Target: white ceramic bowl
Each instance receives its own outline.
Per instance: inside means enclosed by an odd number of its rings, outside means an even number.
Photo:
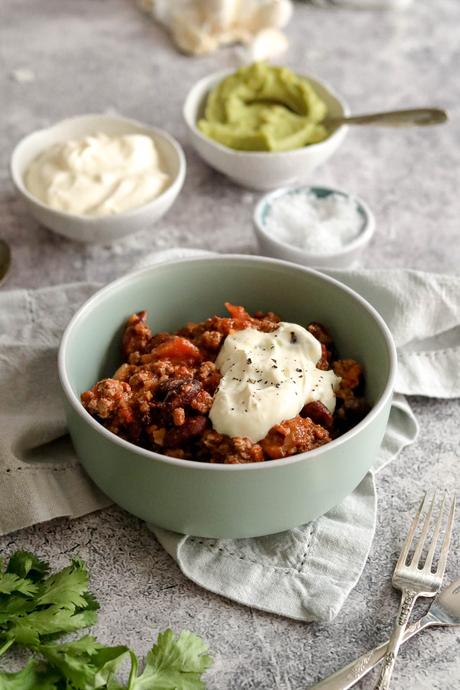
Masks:
[[[237,151],[221,144],[205,136],[197,127],[198,120],[203,116],[206,99],[209,92],[232,71],[221,71],[210,75],[200,80],[191,88],[184,103],[183,114],[191,143],[199,155],[212,167],[224,174],[240,185],[258,190],[269,190],[277,187],[295,184],[307,180],[314,170],[332,156],[343,140],[348,128],[344,126],[339,127],[324,141],[286,152],[267,152]],[[349,110],[345,102],[336,95],[329,86],[307,75],[301,75],[309,80],[317,93],[326,103],[329,115],[335,117],[348,114]]]
[[[186,170],[185,156],[181,147],[176,140],[164,131],[137,121],[118,116],[101,114],[79,116],[64,120],[48,128],[34,132],[21,140],[14,149],[11,159],[11,173],[14,184],[19,194],[23,198],[31,213],[38,222],[59,234],[76,241],[90,243],[107,243],[128,236],[153,224],[171,207],[182,187]],[[41,202],[26,189],[24,182],[24,175],[33,159],[42,151],[55,143],[82,137],[99,132],[114,136],[135,133],[145,134],[154,140],[163,166],[171,179],[169,186],[154,200],[137,208],[114,215],[101,217],[68,213],[55,210]]]
[[[289,261],[309,267],[322,268],[346,268],[357,263],[363,251],[371,240],[375,230],[375,219],[368,205],[358,197],[342,190],[319,186],[303,186],[297,187],[282,188],[264,196],[257,205],[254,214],[254,227],[261,254],[271,257]],[[357,237],[341,249],[328,254],[311,254],[274,236],[267,228],[267,218],[271,205],[277,198],[291,194],[304,194],[313,193],[320,197],[335,193],[341,194],[354,200],[362,219],[362,227]]]

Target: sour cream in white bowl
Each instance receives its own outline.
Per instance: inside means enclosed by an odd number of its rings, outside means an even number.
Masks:
[[[11,160],[11,173],[16,189],[37,221],[54,231],[72,240],[89,243],[107,243],[120,239],[154,224],[170,207],[181,190],[185,176],[186,166],[184,153],[176,140],[164,131],[127,118],[111,115],[85,115],[64,120],[49,128],[32,133],[20,141],[13,152]]]

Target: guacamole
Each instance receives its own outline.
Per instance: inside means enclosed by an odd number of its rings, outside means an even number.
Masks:
[[[251,151],[287,151],[322,141],[328,136],[329,132],[321,123],[327,112],[326,105],[315,92],[310,83],[287,68],[273,66],[263,63],[256,63],[241,68],[218,84],[208,95],[203,116],[197,123],[201,132],[210,138],[232,149]]]

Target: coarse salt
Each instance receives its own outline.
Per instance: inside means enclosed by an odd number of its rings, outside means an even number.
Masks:
[[[291,192],[272,199],[266,218],[266,231],[276,239],[312,254],[325,255],[333,253],[344,248],[352,241],[356,239],[363,229],[364,219],[355,200],[345,195],[333,192],[321,197],[313,192]]]

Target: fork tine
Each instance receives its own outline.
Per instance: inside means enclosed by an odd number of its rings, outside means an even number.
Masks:
[[[427,494],[425,493],[420,503],[419,507],[411,525],[405,541],[402,547],[400,555],[396,565],[396,568],[404,566],[413,540],[414,534],[418,524],[426,499]]]
[[[435,552],[441,529],[444,516],[444,510],[447,494],[445,491],[439,511],[439,515],[436,523],[434,532],[430,546],[424,566],[423,570],[427,571],[427,572],[431,571],[431,568]]]
[[[429,509],[426,514],[421,533],[417,543],[413,557],[411,561],[411,566],[418,566],[425,541],[427,536],[431,521],[434,506],[436,497],[436,491],[435,491],[432,498]]]
[[[436,576],[443,577],[446,565],[450,542],[451,536],[453,529],[454,518],[456,505],[456,497],[454,494],[452,501],[448,519],[447,527],[442,546],[439,560],[436,572]]]

